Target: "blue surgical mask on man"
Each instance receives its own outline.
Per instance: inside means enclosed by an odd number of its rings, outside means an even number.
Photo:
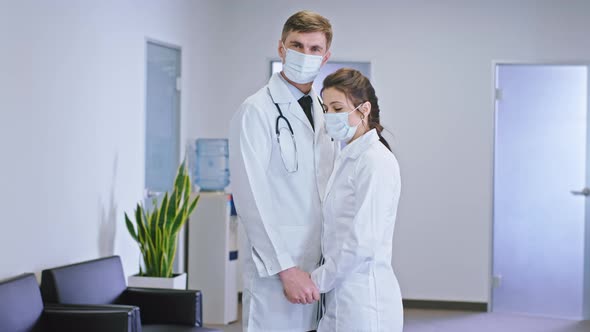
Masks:
[[[292,81],[299,84],[304,84],[312,82],[316,78],[319,73],[324,56],[305,54],[286,48],[283,43],[283,47],[286,51],[285,62],[283,65],[283,71],[287,78]]]
[[[349,115],[359,109],[364,103],[361,103],[355,108],[349,112],[333,113],[324,113],[326,130],[329,136],[338,141],[348,142],[355,134],[358,127],[362,121],[362,117],[360,120],[354,127],[349,124]]]

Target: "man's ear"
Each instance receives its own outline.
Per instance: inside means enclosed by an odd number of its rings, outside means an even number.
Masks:
[[[329,49],[324,56],[321,66],[322,66],[327,62],[331,55],[331,51]]]
[[[278,54],[284,65],[285,59],[285,52],[286,52],[283,46],[283,44],[282,40],[279,39],[278,44],[278,49],[277,47]]]

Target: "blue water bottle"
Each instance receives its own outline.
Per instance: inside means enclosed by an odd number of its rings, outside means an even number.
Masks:
[[[229,162],[228,158],[229,154],[228,139],[196,139],[196,154],[195,183],[199,186],[201,191],[223,191],[229,184]]]

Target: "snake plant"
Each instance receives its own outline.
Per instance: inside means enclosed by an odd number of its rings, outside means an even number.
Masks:
[[[146,210],[140,202],[135,209],[135,225],[125,212],[125,220],[127,228],[131,236],[139,245],[145,267],[145,271],[140,267],[140,275],[152,277],[163,277],[168,278],[172,277],[173,265],[177,249],[178,233],[196,206],[200,195],[190,202],[191,181],[184,161],[178,169],[174,182],[174,186],[171,194],[165,193],[159,204],[154,199],[154,207],[150,210]]]

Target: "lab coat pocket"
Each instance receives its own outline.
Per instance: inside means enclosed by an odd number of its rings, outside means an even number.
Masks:
[[[271,157],[269,165],[269,172],[271,176],[290,177],[295,174],[299,167],[298,163],[299,163],[296,144],[290,133],[283,133],[281,132],[280,140],[273,140],[272,147]]]
[[[289,128],[285,126],[280,126],[279,131],[280,135],[277,142],[278,146],[279,154],[286,171],[290,173],[297,171],[298,167],[297,152],[297,148],[294,136],[288,129]]]
[[[268,274],[268,270],[263,259],[256,249],[256,248],[252,247],[251,250],[252,258],[258,273],[261,277]]]

